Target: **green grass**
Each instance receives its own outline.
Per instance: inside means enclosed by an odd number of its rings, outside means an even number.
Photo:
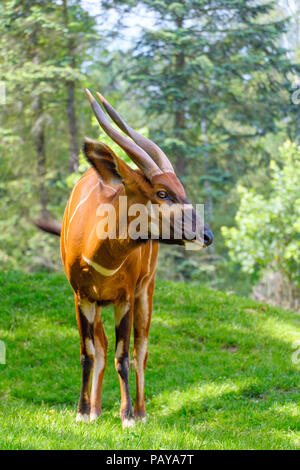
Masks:
[[[1,273],[0,278],[0,339],[6,343],[8,364],[0,366],[0,449],[294,449],[300,447],[299,390],[300,365],[292,363],[293,342],[300,337],[300,315],[257,303],[252,300],[184,284],[157,282],[152,323],[150,332],[149,359],[146,375],[146,403],[149,422],[123,431],[119,419],[119,385],[113,362],[114,344],[114,328],[111,308],[103,310],[104,323],[109,342],[109,355],[103,390],[103,416],[91,424],[75,423],[76,409],[80,385],[79,340],[75,318],[72,292],[63,275]],[[134,374],[131,370],[131,394],[134,399]]]

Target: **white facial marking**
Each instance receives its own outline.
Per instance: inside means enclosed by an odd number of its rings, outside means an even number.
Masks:
[[[202,243],[197,240],[193,241],[186,241],[184,242],[185,248],[186,250],[195,251],[199,251],[204,248],[204,247],[203,243]]]

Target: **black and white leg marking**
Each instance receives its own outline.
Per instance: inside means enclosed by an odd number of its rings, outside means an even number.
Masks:
[[[76,299],[77,320],[80,334],[80,346],[82,374],[82,383],[77,415],[76,419],[77,423],[81,421],[88,422],[90,418],[90,396],[89,392],[91,371],[93,367],[95,355],[94,336],[94,321],[96,309],[95,303],[91,303],[84,299],[80,301]]]

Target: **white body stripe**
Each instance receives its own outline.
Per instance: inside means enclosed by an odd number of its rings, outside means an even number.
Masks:
[[[147,267],[147,272],[144,274],[139,283],[139,286],[142,286],[142,288],[146,287],[143,285],[144,281],[149,275],[151,272],[151,268],[152,250],[152,240],[150,240],[150,247],[148,260]],[[141,289],[137,289],[136,294],[138,294],[140,290]],[[147,285],[150,280],[150,278],[147,282]]]
[[[71,223],[73,219],[76,214],[77,211],[82,204],[87,201],[87,200],[93,191],[96,187],[99,187],[99,183],[97,181],[97,183],[89,192],[86,197],[79,202],[74,211],[70,220],[69,221],[67,233],[66,239],[68,240],[68,235]]]
[[[67,211],[67,218],[69,221],[70,209],[72,200],[75,190],[75,189],[80,182],[88,177],[90,175],[84,175],[84,176],[80,178],[80,179],[74,186],[71,192],[67,205],[66,209]],[[65,248],[66,250],[66,231],[65,229],[64,236],[64,240]]]
[[[106,277],[112,276],[113,275],[118,272],[122,265],[124,264],[125,260],[124,260],[118,268],[114,269],[109,269],[104,267],[97,263],[90,260],[83,255],[83,259],[91,266],[98,272],[102,275]]]

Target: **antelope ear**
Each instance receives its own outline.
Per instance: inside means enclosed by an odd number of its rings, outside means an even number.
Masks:
[[[127,180],[132,178],[132,169],[124,162],[119,158],[116,155],[109,147],[101,142],[87,138],[84,138],[84,152],[87,159],[98,173],[105,184],[115,185],[124,182],[125,184]]]

